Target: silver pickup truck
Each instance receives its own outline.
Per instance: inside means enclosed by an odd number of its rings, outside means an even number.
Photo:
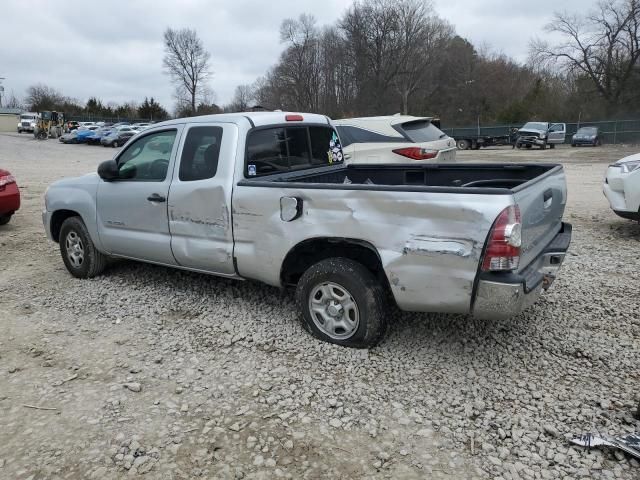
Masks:
[[[125,258],[237,279],[254,279],[276,287],[295,287],[303,325],[322,340],[353,347],[370,347],[382,338],[388,323],[387,302],[392,301],[402,310],[470,314],[485,319],[504,318],[518,314],[538,298],[542,289],[548,288],[563,261],[571,239],[571,225],[561,222],[567,196],[563,166],[550,164],[440,164],[344,165],[340,139],[327,116],[276,112],[216,115],[174,120],[158,124],[133,137],[113,159],[102,163],[96,173],[55,182],[46,192],[43,220],[49,238],[59,243],[62,258],[70,274],[84,279],[102,273],[109,258]]]

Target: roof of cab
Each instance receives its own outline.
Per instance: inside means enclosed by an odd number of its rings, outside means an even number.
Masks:
[[[263,126],[288,123],[295,124],[306,124],[310,123],[319,124],[330,124],[330,120],[327,116],[318,114],[294,112],[240,112],[236,113],[216,114],[174,119],[152,125],[154,128],[159,126],[176,124],[191,123],[205,123],[214,122],[237,123],[248,121],[253,126]],[[286,115],[300,115],[304,119],[301,121],[291,121],[287,122]]]

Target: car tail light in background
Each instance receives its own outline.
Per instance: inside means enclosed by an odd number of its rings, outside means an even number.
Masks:
[[[2,188],[10,184],[16,183],[16,180],[14,176],[9,174],[4,174],[0,173],[0,188]]]
[[[498,216],[490,232],[489,237],[484,256],[482,267],[482,271],[512,271],[518,268],[520,259],[522,238],[522,232],[520,211],[518,205],[511,205],[503,210]]]
[[[303,121],[303,116],[298,114],[290,114],[285,116],[285,120],[288,121]]]
[[[436,158],[438,154],[438,150],[425,149],[417,147],[409,147],[407,148],[396,149],[392,152],[414,160],[424,160]]]

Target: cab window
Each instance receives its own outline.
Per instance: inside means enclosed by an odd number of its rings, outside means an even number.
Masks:
[[[333,128],[329,126],[298,126],[294,127],[277,127],[257,129],[248,134],[245,173],[246,178],[329,165],[333,163],[339,163],[343,161],[342,148],[338,136]]]
[[[124,180],[143,181],[162,181],[166,179],[171,153],[176,137],[176,130],[166,130],[141,137],[129,145],[118,158],[119,177]]]

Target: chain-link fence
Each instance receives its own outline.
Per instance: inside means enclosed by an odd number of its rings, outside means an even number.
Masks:
[[[609,121],[604,121],[572,123],[566,123],[567,131],[565,143],[571,143],[571,137],[581,127],[591,126],[599,128],[599,137],[603,143],[614,144],[629,143],[633,144],[640,143],[640,120],[613,120]],[[520,128],[524,124],[515,124],[511,125],[501,125],[473,127],[449,128],[441,129],[450,136],[454,138],[465,138],[479,136],[497,136],[508,135],[513,128]]]

